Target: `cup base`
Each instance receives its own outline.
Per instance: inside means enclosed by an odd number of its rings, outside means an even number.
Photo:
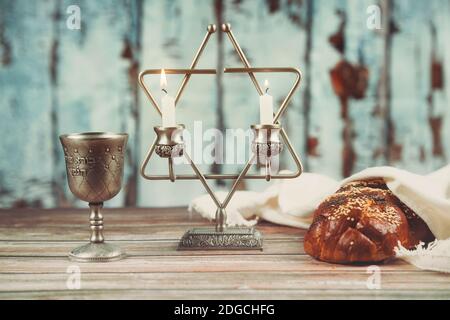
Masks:
[[[68,256],[70,260],[80,262],[108,262],[115,261],[123,259],[126,255],[121,248],[115,245],[106,243],[89,243],[82,246],[76,248],[71,251]]]

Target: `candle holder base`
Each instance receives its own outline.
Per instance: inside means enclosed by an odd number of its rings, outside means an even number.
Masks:
[[[215,227],[207,227],[203,228],[194,228],[189,230],[184,234],[179,243],[178,250],[263,250],[263,236],[258,230],[252,227],[229,227],[222,231],[216,231]]]

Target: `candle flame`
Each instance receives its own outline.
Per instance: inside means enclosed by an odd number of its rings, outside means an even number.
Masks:
[[[163,68],[161,72],[160,84],[161,90],[166,91],[167,89],[167,80],[166,76],[165,71]]]

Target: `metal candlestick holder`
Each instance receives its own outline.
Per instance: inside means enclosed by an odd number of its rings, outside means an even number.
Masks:
[[[223,24],[222,29],[228,36],[243,64],[244,68],[224,68],[223,73],[247,73],[252,81],[259,95],[264,95],[263,91],[254,74],[259,73],[293,73],[296,77],[293,85],[274,117],[273,124],[251,125],[254,135],[252,143],[252,154],[240,174],[203,174],[192,160],[184,146],[183,135],[184,125],[180,124],[174,127],[154,127],[157,136],[151,145],[142,164],[140,172],[142,177],[148,180],[169,180],[173,182],[177,180],[200,180],[217,207],[215,215],[215,227],[194,228],[186,232],[180,241],[178,250],[230,250],[234,249],[243,250],[263,250],[263,235],[254,227],[229,227],[226,223],[226,209],[240,182],[244,179],[264,179],[268,182],[272,179],[290,179],[298,177],[302,172],[302,164],[283,128],[278,120],[285,111],[294,93],[298,89],[301,79],[301,72],[295,68],[252,68],[232,33],[230,24]],[[218,72],[214,69],[195,69],[198,61],[212,34],[216,32],[216,25],[209,25],[205,36],[193,60],[189,69],[164,69],[166,74],[185,74],[175,98],[176,105],[192,75],[214,75]],[[280,174],[272,174],[271,169],[272,157],[278,156],[285,144],[296,165],[297,169],[294,173]],[[146,168],[154,151],[161,158],[168,158],[168,175],[146,175]],[[207,180],[219,180],[221,179],[234,180],[231,189],[223,201],[220,201],[209,185]],[[161,109],[143,80],[146,75],[160,75],[163,69],[149,69],[140,73],[138,80],[146,95],[159,114],[161,115]],[[196,174],[175,174],[173,166],[173,158],[184,156]],[[247,174],[255,160],[261,165],[265,167],[265,174]]]
[[[169,163],[169,178],[171,182],[174,182],[176,178],[175,177],[173,167],[173,158],[182,156],[184,151],[184,143],[182,134],[184,129],[184,125],[178,125],[174,127],[153,127],[157,135],[157,143],[155,146],[155,150],[156,154],[162,158],[167,158]]]
[[[265,175],[266,181],[271,181],[271,163],[272,157],[277,155],[283,150],[283,145],[280,139],[280,135],[281,125],[270,125],[262,124],[260,125],[252,125],[251,127],[254,133],[254,139],[252,143],[252,152],[256,155],[258,164],[265,166]]]

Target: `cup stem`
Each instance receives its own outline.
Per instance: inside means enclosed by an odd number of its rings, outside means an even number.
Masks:
[[[90,242],[93,243],[103,243],[104,241],[103,230],[103,217],[101,213],[101,210],[103,206],[103,202],[99,202],[101,203],[89,203],[90,211],[90,225],[91,233]]]

